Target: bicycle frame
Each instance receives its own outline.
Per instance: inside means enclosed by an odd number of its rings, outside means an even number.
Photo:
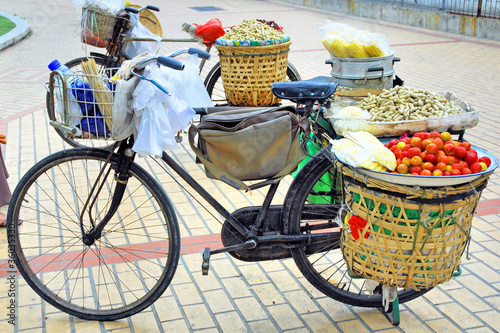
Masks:
[[[271,206],[271,202],[278,188],[279,182],[271,184],[269,188],[263,203],[260,207],[257,215],[250,228],[244,225],[235,214],[230,212],[223,206],[206,190],[179,164],[164,150],[161,159],[195,191],[212,207],[246,240],[242,244],[228,246],[218,250],[210,251],[210,254],[239,250],[254,249],[261,243],[279,244],[287,249],[309,245],[323,241],[334,243],[339,240],[339,235],[330,233],[309,233],[298,235],[283,235],[283,219],[279,221],[277,230],[269,226],[268,213]],[[127,177],[127,171],[130,161],[134,160],[135,154],[130,150],[133,144],[132,140],[123,140],[118,151],[121,161],[116,172],[118,181],[109,210],[105,217],[86,234],[83,230],[83,217],[80,222],[85,244],[92,244],[98,238],[120,203],[126,186]],[[311,205],[306,209],[316,215],[325,216],[326,224],[321,224],[318,229],[322,226],[330,225],[328,221],[329,211],[322,211],[321,205]],[[274,256],[271,250],[263,255],[268,260],[283,258],[281,252]]]

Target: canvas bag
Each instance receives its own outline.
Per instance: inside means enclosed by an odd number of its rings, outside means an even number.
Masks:
[[[307,119],[301,121],[302,127],[297,117],[288,107],[276,108],[237,108],[233,110],[223,111],[203,116],[198,125],[191,125],[189,132],[189,142],[199,161],[203,163],[208,177],[220,180],[240,190],[246,190],[256,188],[279,180],[292,172],[306,155],[300,144],[300,134],[302,128],[309,128]],[[266,179],[266,181],[248,186],[242,181]],[[196,146],[194,141],[197,134],[198,141]]]

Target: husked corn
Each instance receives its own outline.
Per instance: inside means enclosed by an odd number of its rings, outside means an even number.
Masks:
[[[379,47],[372,43],[372,44],[365,46],[365,50],[367,53],[369,57],[380,57],[384,56],[384,53]]]
[[[335,38],[330,44],[330,46],[333,52],[333,55],[340,58],[346,58],[350,57],[347,46],[347,43],[341,38]]]
[[[364,48],[364,46],[360,44],[356,41],[354,41],[354,42],[347,45],[348,54],[353,58],[368,58],[368,55]]]

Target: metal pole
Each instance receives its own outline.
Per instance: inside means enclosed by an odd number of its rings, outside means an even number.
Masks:
[[[480,17],[481,16],[482,4],[482,0],[479,0],[478,2],[477,17]]]

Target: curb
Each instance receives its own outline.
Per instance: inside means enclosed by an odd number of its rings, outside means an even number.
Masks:
[[[16,27],[4,35],[0,37],[0,51],[16,43],[25,37],[29,33],[30,29],[30,25],[23,20],[18,17],[1,12],[0,11],[0,16],[4,16],[16,24]]]

